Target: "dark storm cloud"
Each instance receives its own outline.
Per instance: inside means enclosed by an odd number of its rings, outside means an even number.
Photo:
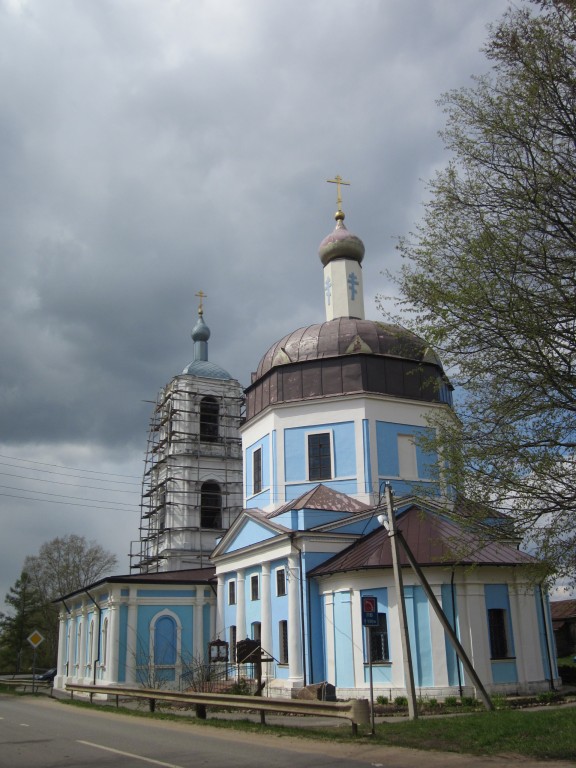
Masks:
[[[436,134],[443,118],[434,100],[445,90],[467,84],[470,75],[488,68],[480,52],[487,22],[497,19],[507,6],[504,0],[384,0],[291,2],[262,0],[199,2],[136,0],[0,0],[0,218],[2,278],[0,285],[1,356],[0,411],[2,453],[26,459],[138,475],[145,446],[150,399],[192,359],[191,329],[195,321],[198,289],[206,291],[205,318],[212,331],[209,355],[245,385],[267,347],[290,329],[323,319],[322,273],[316,246],[334,226],[335,189],[324,181],[339,172],[354,185],[345,191],[346,224],[365,241],[364,281],[368,315],[377,316],[373,297],[386,286],[381,270],[395,265],[394,238],[411,228],[425,194],[422,182],[447,160]],[[35,552],[47,535],[71,532],[93,536],[124,554],[138,527],[130,515],[117,516],[113,525],[103,525],[98,514],[0,497],[2,514],[11,521],[11,552],[0,581],[12,583],[26,554]]]

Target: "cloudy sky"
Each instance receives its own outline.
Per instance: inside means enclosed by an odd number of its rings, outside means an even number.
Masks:
[[[421,215],[424,182],[449,159],[437,134],[444,120],[436,99],[446,90],[470,84],[470,77],[489,68],[480,49],[487,36],[486,25],[503,15],[505,0],[11,0],[0,0],[0,316],[0,517],[1,521],[0,598],[18,577],[25,557],[53,537],[73,532],[97,540],[119,556],[118,572],[129,572],[130,541],[138,538],[140,481],[151,406],[158,390],[192,359],[191,329],[195,321],[198,290],[206,292],[205,318],[212,331],[209,356],[245,385],[267,346],[292,329],[323,319],[322,270],[316,247],[333,226],[336,186],[324,183],[338,173],[353,184],[343,192],[347,226],[365,242],[364,274],[367,316],[379,318],[375,297],[389,288],[382,271],[396,267],[395,237],[408,232]]]

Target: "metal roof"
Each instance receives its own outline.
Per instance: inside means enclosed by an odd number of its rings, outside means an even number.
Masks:
[[[421,363],[426,362],[442,368],[440,359],[424,340],[400,326],[375,321],[350,318],[339,318],[298,329],[288,334],[271,346],[262,358],[254,377],[254,381],[260,378],[273,368],[279,365],[358,353],[389,356]]]
[[[430,512],[415,505],[398,517],[398,526],[420,566],[441,565],[526,565],[536,563],[535,558],[507,544],[486,538],[490,533],[489,529],[465,525]],[[382,527],[363,537],[343,551],[311,571],[310,575],[317,576],[346,571],[392,567],[391,545],[388,532]],[[400,562],[403,567],[410,565],[400,546]]]
[[[52,602],[59,602],[78,595],[85,594],[86,590],[91,590],[106,584],[157,584],[161,585],[170,584],[175,585],[198,584],[210,585],[215,579],[215,567],[211,567],[141,574],[131,574],[117,575],[105,577],[93,583],[58,598]]]
[[[332,489],[322,484],[320,484],[311,490],[306,492],[296,499],[289,501],[281,507],[268,514],[269,519],[289,511],[305,509],[311,509],[335,511],[339,512],[358,513],[364,512],[370,508],[368,505],[347,495]]]

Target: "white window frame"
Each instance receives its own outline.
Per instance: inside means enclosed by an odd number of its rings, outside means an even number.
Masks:
[[[237,586],[236,579],[230,579],[227,584],[227,589],[228,605],[237,605]],[[230,599],[231,595],[231,589],[233,585],[234,599],[233,603]]]

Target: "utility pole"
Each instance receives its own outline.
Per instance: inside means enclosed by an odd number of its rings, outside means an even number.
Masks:
[[[413,720],[418,718],[412,659],[409,638],[401,567],[399,563],[399,556],[396,521],[392,503],[392,490],[390,484],[386,483],[385,488],[387,516],[379,515],[377,520],[387,529],[391,545],[392,558],[394,578],[397,597],[403,660],[404,676],[408,702],[409,719]]]

